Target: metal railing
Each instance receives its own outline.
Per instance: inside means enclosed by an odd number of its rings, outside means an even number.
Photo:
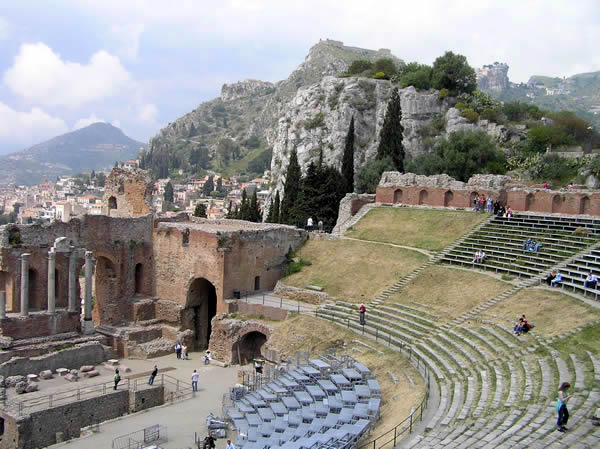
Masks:
[[[108,381],[102,383],[79,387],[72,389],[41,396],[34,397],[29,399],[6,401],[4,408],[14,411],[20,416],[36,411],[47,409],[77,401],[93,398],[109,394],[114,392],[114,381]],[[192,387],[185,382],[165,374],[161,374],[155,381],[153,385],[148,385],[146,377],[141,378],[127,379],[117,387],[117,391],[135,391],[160,386],[165,387],[165,401],[173,402],[177,400],[186,399],[193,396]]]
[[[162,425],[157,424],[113,439],[111,449],[142,449],[148,447],[148,444],[153,443],[163,443],[168,441],[167,427]]]
[[[244,291],[246,292],[240,292],[240,300],[248,304],[260,304],[271,307],[284,309],[293,312],[308,314],[314,314],[319,305],[310,306],[301,301],[288,299],[273,295]]]
[[[396,347],[407,355],[411,364],[422,374],[425,381],[425,394],[419,405],[405,418],[393,428],[372,440],[358,446],[358,449],[364,449],[368,448],[377,449],[396,446],[398,439],[403,437],[406,432],[411,433],[415,424],[423,420],[423,414],[427,407],[430,393],[430,372],[425,362],[412,350],[411,346],[394,338],[392,339],[391,334],[382,333],[380,334],[378,329],[373,330],[365,325],[359,325],[355,324],[351,326],[351,320],[347,319],[347,327],[355,330],[362,329],[362,335],[369,334],[375,337],[375,341],[383,344],[387,343],[388,347]],[[328,315],[321,315],[321,318],[340,324],[340,320]],[[315,316],[319,317],[318,311],[315,311]]]

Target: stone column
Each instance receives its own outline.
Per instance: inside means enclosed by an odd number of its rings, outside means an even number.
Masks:
[[[55,284],[55,280],[56,254],[53,248],[48,251],[48,305],[47,305],[49,313],[55,313],[56,309]]]
[[[0,291],[0,319],[2,319],[6,318],[6,292],[4,291]]]
[[[95,263],[92,252],[87,250],[85,253],[85,263],[84,267],[85,277],[85,287],[84,306],[83,329],[83,333],[92,333],[94,328],[92,320],[92,291],[93,275]]]
[[[79,309],[78,304],[79,299],[77,293],[77,284],[78,280],[77,265],[77,261],[78,257],[77,250],[72,246],[69,258],[69,268],[68,291],[68,312],[78,312]]]
[[[21,256],[21,316],[29,316],[29,259],[31,254],[27,253],[23,253]]]

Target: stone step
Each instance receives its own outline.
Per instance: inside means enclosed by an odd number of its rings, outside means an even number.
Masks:
[[[569,354],[571,360],[575,370],[575,382],[574,389],[577,391],[581,391],[585,389],[585,384],[584,367],[583,362],[580,361],[575,354]]]

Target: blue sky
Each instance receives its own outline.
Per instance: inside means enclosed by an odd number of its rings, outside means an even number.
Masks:
[[[218,96],[223,83],[252,78],[273,81],[285,78],[305,57],[309,48],[321,38],[341,40],[350,45],[368,48],[390,48],[394,54],[406,61],[430,63],[447,49],[463,53],[474,68],[497,60],[510,64],[509,77],[514,81],[526,81],[531,74],[562,76],[600,69],[600,54],[595,48],[600,40],[600,15],[597,1],[573,0],[569,2],[549,0],[494,1],[470,0],[405,2],[380,0],[376,3],[357,1],[306,0],[302,2],[238,0],[211,2],[200,0],[65,0],[43,1],[20,0],[13,2],[3,1],[0,7],[0,153],[20,150],[46,139],[96,121],[105,121],[119,126],[131,137],[147,142],[164,125],[196,107],[200,103]]]

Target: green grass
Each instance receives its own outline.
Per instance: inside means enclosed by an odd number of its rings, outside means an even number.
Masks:
[[[569,337],[559,340],[551,345],[557,350],[563,354],[574,353],[580,358],[587,359],[586,351],[589,351],[597,357],[600,357],[600,324],[595,324],[585,328],[581,331]]]
[[[419,252],[372,243],[348,240],[328,241],[309,240],[297,254],[301,259],[312,261],[311,265],[303,264],[301,271],[284,278],[283,283],[287,285],[304,288],[308,285],[315,285],[323,287],[325,293],[348,302],[358,303],[373,299],[384,290],[395,282],[401,277],[409,273],[427,261],[427,257]]]
[[[223,174],[226,176],[232,176],[237,175],[243,172],[247,171],[249,163],[260,155],[265,149],[260,147],[255,149],[251,150],[240,159],[231,162],[230,165],[223,170]]]
[[[389,243],[435,251],[441,250],[450,244],[489,217],[487,213],[475,213],[471,211],[429,210],[402,208],[386,208],[372,208],[345,236],[365,240]]]

